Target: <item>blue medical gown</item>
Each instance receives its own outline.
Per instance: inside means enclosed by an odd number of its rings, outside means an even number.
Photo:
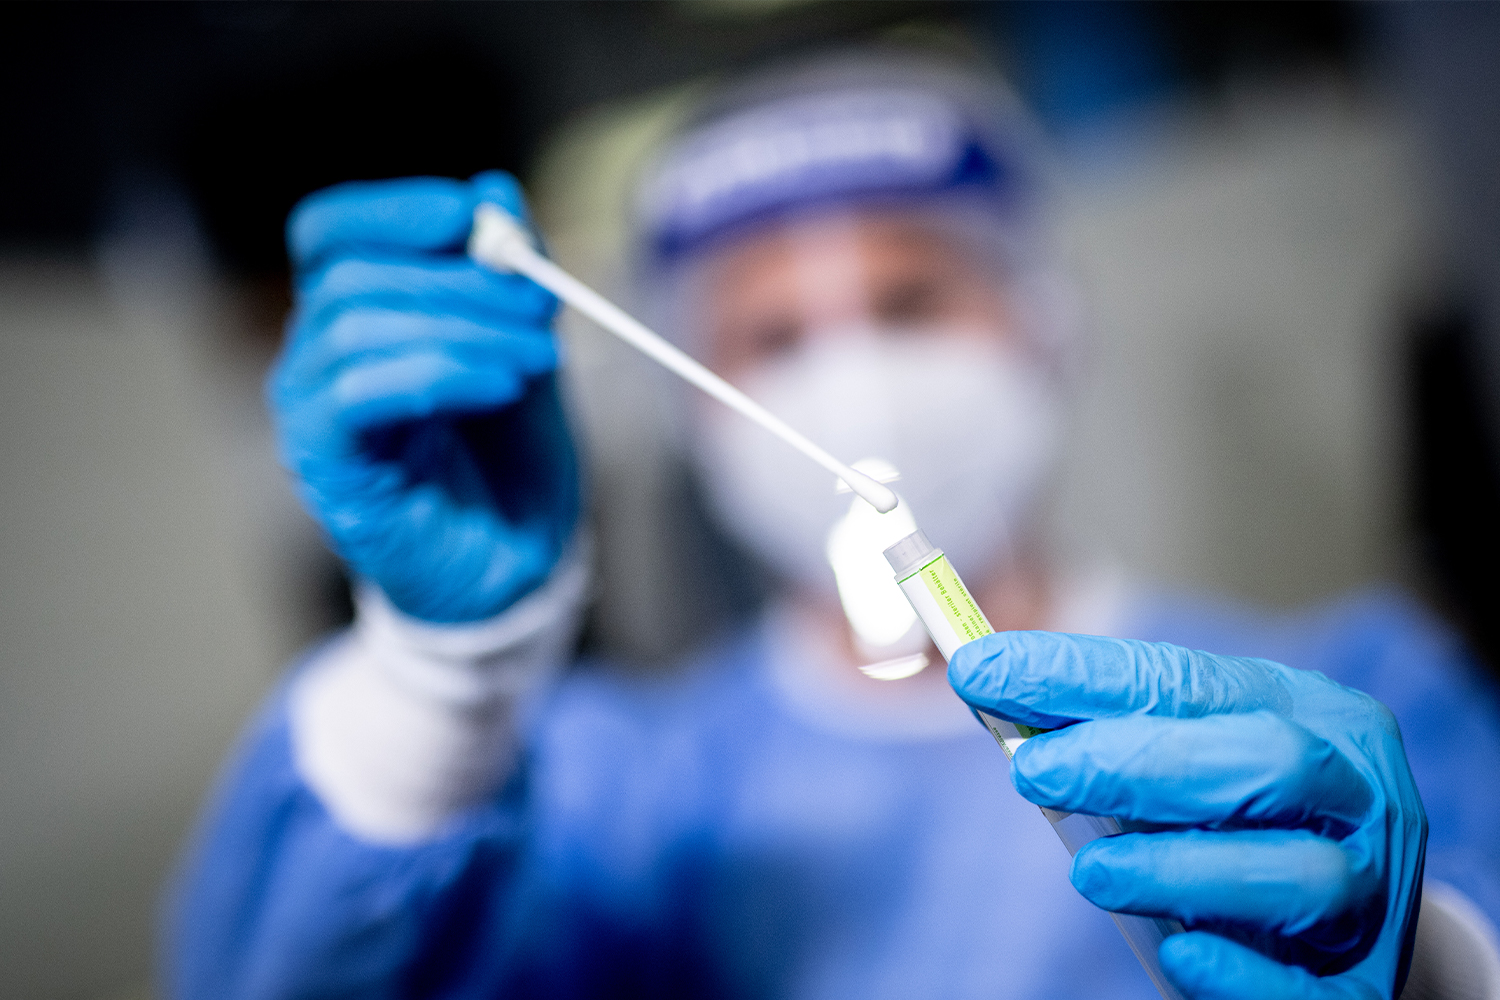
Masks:
[[[503,791],[429,842],[403,849],[368,845],[340,831],[291,767],[284,696],[276,695],[251,727],[207,813],[168,902],[165,963],[169,989],[179,998],[386,997],[859,997],[1154,997],[1154,991],[1105,914],[1083,901],[1067,882],[1069,858],[1043,818],[1008,785],[1006,758],[977,723],[970,735],[914,742],[867,741],[816,731],[787,713],[767,676],[765,632],[753,629],[703,655],[670,682],[628,683],[600,671],[576,670],[541,714],[519,774]],[[1162,598],[1142,603],[1124,632],[1218,652],[1269,657],[1370,691],[1395,710],[1431,821],[1427,876],[1448,880],[1500,919],[1500,716],[1495,696],[1451,635],[1404,598],[1384,592],[1359,595],[1309,614],[1275,619],[1215,602]]]

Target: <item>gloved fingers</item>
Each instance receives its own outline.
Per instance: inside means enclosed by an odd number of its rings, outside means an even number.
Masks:
[[[346,369],[411,350],[448,350],[477,366],[514,370],[528,377],[556,369],[558,361],[558,345],[548,329],[540,327],[511,324],[480,324],[466,318],[380,309],[359,309],[343,313],[317,335],[291,344],[277,365],[275,385],[294,392],[336,376]]]
[[[288,436],[297,440],[318,442],[324,457],[359,453],[361,435],[376,429],[441,414],[475,413],[497,409],[518,402],[525,394],[528,380],[515,370],[474,365],[447,350],[417,349],[349,368],[286,408],[285,418],[295,431]]]
[[[1011,772],[1013,784],[1026,799],[1054,809],[1162,824],[1205,825],[1248,822],[1307,828],[1344,837],[1364,820],[1375,800],[1371,784],[1335,746],[1291,720],[1265,712],[1191,719],[1140,716],[1084,722],[1028,739],[1016,751]]]
[[[1284,965],[1240,944],[1207,932],[1191,931],[1169,937],[1160,945],[1159,956],[1164,972],[1191,1000],[1378,1000],[1380,993],[1370,985],[1348,975],[1320,978],[1297,966]]]
[[[1219,656],[1161,643],[1046,632],[1011,631],[992,634],[960,647],[949,664],[949,682],[967,703],[1028,725],[1051,728],[1076,720],[1136,714],[1188,717],[1265,710],[1289,715],[1291,700],[1281,675],[1285,668],[1265,660]]]
[[[477,197],[475,185],[447,178],[420,177],[370,182],[350,182],[323,189],[304,198],[290,213],[286,226],[287,249],[295,266],[302,271],[333,255],[359,249],[382,248],[394,250],[436,251],[461,248],[469,233]]]
[[[1109,911],[1175,917],[1189,924],[1216,921],[1243,923],[1291,937],[1319,927],[1341,938],[1327,941],[1328,948],[1354,946],[1359,924],[1351,918],[1379,894],[1380,885],[1368,865],[1331,840],[1303,831],[1257,830],[1215,832],[1195,830],[1179,832],[1134,833],[1102,838],[1085,845],[1074,858],[1070,877],[1077,890],[1094,904]]]
[[[296,315],[297,340],[332,323],[340,313],[355,309],[374,308],[463,316],[478,322],[504,322],[548,325],[558,304],[552,295],[521,275],[495,273],[463,258],[418,260],[370,256],[339,258],[309,277],[300,285]]]

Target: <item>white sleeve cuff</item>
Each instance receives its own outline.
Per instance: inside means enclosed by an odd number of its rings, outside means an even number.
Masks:
[[[357,587],[354,637],[374,664],[396,684],[419,696],[457,707],[479,707],[499,700],[514,701],[535,690],[561,662],[574,640],[589,581],[589,543],[584,538],[572,546],[545,583],[502,613],[485,621],[453,625],[432,623],[413,618],[397,609],[377,586],[364,582]]]
[[[1402,996],[1403,1000],[1500,1000],[1500,942],[1494,925],[1483,912],[1459,890],[1443,882],[1429,879],[1424,882],[1423,895],[1410,973]]]
[[[375,843],[409,844],[431,837],[457,813],[494,793],[514,769],[521,718],[563,663],[575,639],[588,586],[588,544],[576,542],[543,586],[491,620],[473,624],[441,625],[419,621],[398,611],[373,585],[358,589],[356,622],[350,631],[327,647],[292,683],[288,707],[293,759],[298,772],[345,831]]]

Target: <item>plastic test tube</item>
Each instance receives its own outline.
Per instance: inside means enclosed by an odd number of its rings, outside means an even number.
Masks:
[[[940,549],[932,545],[920,529],[883,551],[899,586],[918,615],[945,661],[963,644],[995,632]],[[1167,936],[1184,931],[1177,920],[1113,913],[1109,914],[1162,996],[1168,1000],[1186,1000],[1166,978],[1159,962],[1158,947]],[[1094,839],[1124,832],[1116,818],[1062,812],[1039,807],[1071,855]],[[1016,724],[970,706],[971,711],[993,736],[1009,759],[1024,740],[1048,730]]]

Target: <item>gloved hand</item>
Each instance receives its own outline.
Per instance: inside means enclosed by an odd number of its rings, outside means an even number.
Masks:
[[[1076,853],[1070,878],[1085,898],[1110,911],[1179,918],[1189,931],[1169,938],[1159,948],[1163,970],[1188,996],[1206,999],[1395,997],[1404,983],[1416,925],[1427,825],[1393,715],[1374,699],[1315,674],[1256,659],[1222,657],[1163,644],[1038,632],[1014,632],[989,635],[961,648],[950,661],[949,681],[966,702],[1023,724],[1060,730],[1027,739],[1014,755],[1011,780],[1024,798],[1057,810],[1110,816],[1151,826],[1152,832],[1131,832],[1094,841]]]
[[[304,198],[287,221],[287,243],[295,271],[295,301],[285,346],[266,387],[283,463],[295,476],[302,500],[353,572],[376,583],[402,612],[434,622],[478,621],[504,609],[546,579],[576,525],[580,500],[578,464],[555,386],[558,349],[549,327],[557,305],[553,297],[523,277],[494,273],[471,262],[463,252],[475,205],[483,199],[521,216],[525,209],[518,185],[507,175],[490,171],[467,182],[430,178],[339,185]]]

